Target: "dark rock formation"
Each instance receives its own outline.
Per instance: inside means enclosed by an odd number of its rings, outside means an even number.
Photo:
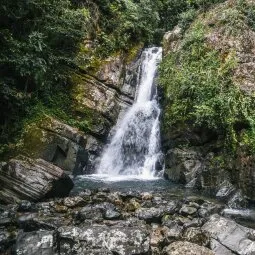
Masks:
[[[34,160],[28,158],[24,158],[18,159],[14,159],[10,160],[7,164],[1,167],[0,174],[0,199],[2,202],[9,203],[16,202],[22,200],[38,201],[39,200],[46,197],[63,197],[68,195],[70,191],[73,187],[73,183],[71,179],[65,174],[63,170],[58,167],[51,164],[44,160],[40,159]]]

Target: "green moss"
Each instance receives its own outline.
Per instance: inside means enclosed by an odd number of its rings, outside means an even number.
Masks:
[[[126,63],[128,64],[134,60],[137,56],[142,48],[143,48],[144,44],[143,43],[139,43],[141,44],[138,44],[132,47],[127,53],[126,59]]]
[[[73,125],[79,128],[83,131],[92,131],[95,127],[100,125],[104,125],[105,120],[99,112],[95,109],[88,107],[84,100],[88,101],[89,98],[94,102],[93,93],[91,90],[91,85],[93,88],[95,82],[91,76],[78,74],[77,73],[72,76],[73,87],[71,93],[71,97],[73,98],[72,111],[77,118],[70,118],[68,122],[69,125]]]
[[[234,152],[239,141],[239,132],[240,126],[248,126],[249,130],[254,130],[255,105],[253,98],[242,93],[232,80],[233,72],[237,65],[237,58],[234,50],[228,52],[222,55],[207,44],[206,37],[210,28],[206,22],[202,22],[198,18],[185,35],[182,43],[182,47],[178,52],[169,54],[162,63],[160,69],[160,84],[164,89],[166,98],[165,102],[163,118],[163,125],[164,129],[182,125],[186,123],[200,128],[203,127],[225,137],[225,148],[230,151]],[[248,133],[253,136],[254,131]]]

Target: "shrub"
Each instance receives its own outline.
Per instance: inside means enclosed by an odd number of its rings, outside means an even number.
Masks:
[[[203,127],[221,135],[223,134],[225,138],[226,146],[230,151],[234,151],[237,143],[238,134],[240,126],[248,126],[252,134],[254,129],[255,105],[252,98],[243,94],[238,87],[233,84],[232,77],[233,71],[237,63],[235,52],[229,52],[226,57],[221,56],[219,52],[209,47],[205,41],[205,32],[207,28],[205,25],[197,21],[185,36],[182,47],[178,52],[169,54],[162,63],[160,69],[160,84],[164,89],[166,98],[165,102],[164,127],[166,129],[178,125],[189,123],[196,127]]]

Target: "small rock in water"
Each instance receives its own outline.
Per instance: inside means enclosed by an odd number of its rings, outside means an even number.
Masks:
[[[103,214],[101,209],[99,208],[94,207],[94,206],[89,205],[84,207],[79,211],[78,215],[78,219],[82,221],[85,220],[89,219],[97,221],[103,219]]]
[[[209,242],[210,242],[210,238],[207,232],[201,230],[201,228],[197,228],[191,227],[192,228],[188,228],[184,233],[183,237],[185,240],[190,242],[195,243],[202,246],[208,246]]]
[[[125,200],[134,198],[139,199],[141,199],[141,196],[139,192],[137,191],[127,191],[129,192],[124,192],[120,194],[120,197]]]
[[[215,213],[220,213],[224,207],[220,205],[207,202],[205,202],[205,203],[201,205],[201,207],[198,211],[199,216],[203,218],[206,218]]]
[[[153,197],[152,202],[156,204],[160,204],[162,202],[162,198],[158,196],[154,196],[156,197]]]
[[[23,200],[19,203],[18,208],[18,212],[28,212],[35,211],[36,209],[36,208],[35,204],[29,201]]]
[[[172,242],[177,240],[181,238],[182,236],[182,227],[181,227],[176,223],[173,222],[171,226],[172,227],[168,227],[164,226],[162,230],[162,231],[164,234],[165,240],[166,238],[166,243],[169,244]]]
[[[110,193],[110,189],[106,187],[101,187],[103,188],[99,188],[98,187],[97,192],[107,193]]]
[[[79,194],[80,197],[88,197],[92,195],[92,191],[88,189],[86,189],[81,192]]]
[[[121,216],[122,215],[118,212],[113,210],[106,210],[105,215],[104,213],[104,218],[108,220],[115,220],[120,218]]]
[[[164,214],[164,208],[157,208],[151,207],[153,208],[141,208],[137,210],[136,211],[136,215],[139,219],[144,220],[147,222],[156,222],[156,223],[161,221],[161,219]]]
[[[152,194],[148,192],[145,192],[141,194],[142,200],[150,200],[154,197],[153,196]]]
[[[217,193],[216,196],[219,199],[226,199],[232,194],[233,194],[234,191],[235,193],[235,188],[229,181],[225,180],[220,186],[220,188]]]
[[[75,196],[77,197],[68,197],[64,199],[64,202],[63,202],[66,207],[72,208],[77,207],[84,206],[86,205],[86,201],[81,197],[79,196]]]
[[[130,201],[126,204],[125,209],[127,212],[133,212],[137,210],[137,209],[141,207],[140,203],[138,202],[137,201],[137,200],[133,198],[134,199],[130,199]]]
[[[193,215],[197,212],[197,208],[191,206],[183,205],[181,209],[180,210],[180,214],[185,215],[183,216]]]
[[[228,206],[231,208],[238,209],[246,208],[247,206],[247,199],[243,198],[245,197],[243,196],[241,191],[237,191],[229,200],[228,202]]]

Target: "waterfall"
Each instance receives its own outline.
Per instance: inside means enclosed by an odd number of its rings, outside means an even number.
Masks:
[[[134,104],[130,107],[117,124],[115,128],[115,132],[110,142],[106,147],[102,155],[97,171],[98,174],[102,174],[110,176],[132,176],[144,178],[152,178],[156,175],[157,169],[157,165],[162,155],[160,148],[160,122],[159,124],[160,109],[157,100],[156,76],[158,63],[161,61],[162,55],[162,49],[157,47],[152,47],[144,50],[142,54],[142,63],[140,69],[140,76],[137,88],[136,96]]]

